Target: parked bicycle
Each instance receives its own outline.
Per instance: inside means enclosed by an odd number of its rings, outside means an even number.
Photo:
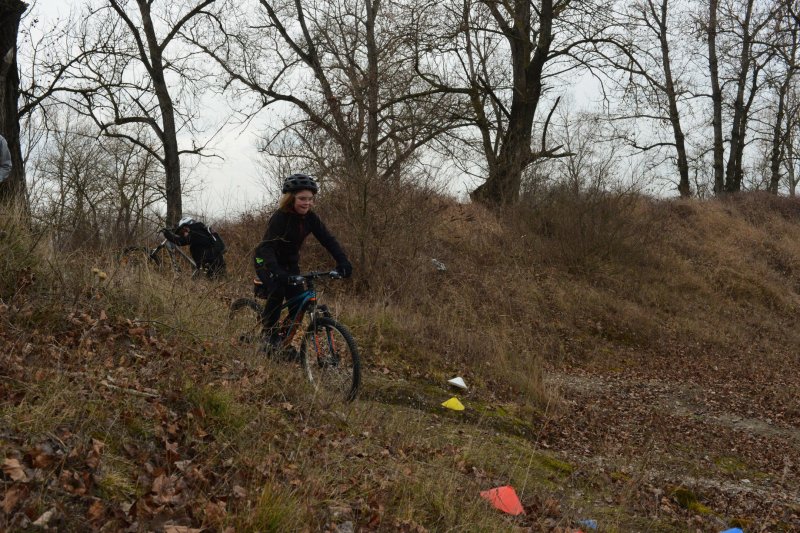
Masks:
[[[286,314],[280,323],[278,348],[280,356],[286,359],[298,359],[308,380],[317,390],[330,392],[349,401],[355,400],[360,384],[360,358],[356,343],[348,328],[335,319],[327,306],[319,303],[314,281],[325,279],[342,279],[336,271],[314,271],[290,277],[289,282],[297,285],[304,284],[305,291],[281,305],[281,312]],[[230,317],[237,322],[239,341],[249,343],[254,342],[269,348],[260,324],[264,306],[253,298],[240,298],[233,301],[230,307]],[[303,330],[298,349],[295,337],[299,330]],[[296,307],[297,311],[292,315],[288,310]]]
[[[157,268],[169,269],[175,272],[191,271],[191,277],[197,276],[201,271],[193,259],[178,246],[164,238],[156,247],[152,248],[141,246],[129,246],[122,250],[121,257],[122,264],[149,264]]]

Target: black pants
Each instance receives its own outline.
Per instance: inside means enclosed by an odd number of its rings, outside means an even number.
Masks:
[[[226,276],[226,264],[223,256],[218,256],[210,261],[205,262],[202,266],[203,270],[206,272],[206,276],[210,279],[222,277]]]
[[[276,336],[277,332],[276,324],[279,320],[281,307],[285,300],[288,300],[300,294],[304,291],[303,285],[289,285],[274,279],[258,289],[256,295],[266,299],[261,318],[262,330],[265,335]],[[289,316],[294,316],[301,302],[299,301],[288,307]],[[285,269],[292,275],[299,274],[299,267],[295,265],[291,265]]]

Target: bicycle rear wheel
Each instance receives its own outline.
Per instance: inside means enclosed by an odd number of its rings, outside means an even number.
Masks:
[[[159,254],[152,254],[152,250],[146,247],[138,246],[131,246],[123,249],[123,250],[120,254],[120,264],[124,266],[140,266],[150,264],[150,265],[159,266],[162,264],[162,260]]]
[[[261,322],[262,307],[260,303],[251,298],[238,298],[231,303],[229,313],[229,319],[230,327],[236,338],[241,342],[249,344],[252,343],[258,343],[262,341]]]
[[[319,392],[329,393],[348,401],[355,400],[360,384],[360,359],[356,343],[348,329],[332,318],[322,317],[312,321],[305,333],[301,343],[300,358],[306,377]]]

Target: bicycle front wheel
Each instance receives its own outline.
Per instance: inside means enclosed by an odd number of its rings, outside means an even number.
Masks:
[[[348,401],[355,400],[360,383],[360,359],[356,343],[348,329],[333,319],[322,317],[312,321],[303,337],[300,350],[300,359],[307,378],[319,392],[328,393]]]
[[[229,324],[230,330],[235,334],[237,341],[248,344],[257,343],[262,341],[261,322],[262,306],[255,300],[251,298],[238,298],[231,303],[229,314]]]

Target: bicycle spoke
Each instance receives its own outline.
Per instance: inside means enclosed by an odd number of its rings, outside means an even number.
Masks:
[[[348,400],[354,399],[360,383],[360,361],[356,345],[348,330],[343,326],[331,319],[321,318],[306,332],[301,349],[301,360],[307,377],[314,387],[322,394],[329,394],[336,398]]]

